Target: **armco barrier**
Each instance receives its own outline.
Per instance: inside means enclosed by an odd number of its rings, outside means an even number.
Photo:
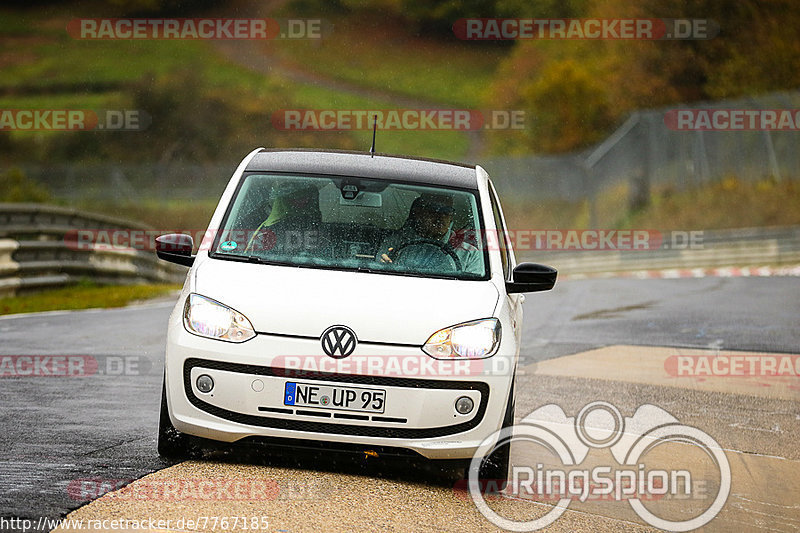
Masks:
[[[737,266],[771,266],[800,264],[800,226],[787,227],[749,228],[745,229],[702,231],[702,245],[691,248],[677,249],[662,248],[644,251],[592,250],[576,251],[526,250],[517,252],[517,259],[554,265],[563,275],[588,274],[642,270],[685,269]]]
[[[64,236],[77,229],[126,229],[151,229],[140,224],[117,218],[82,212],[73,209],[39,204],[15,204],[1,203],[0,208],[0,297],[12,295],[21,289],[55,287],[87,278],[100,283],[126,284],[152,282],[180,283],[185,277],[187,268],[158,260],[153,251],[125,249],[76,249],[67,245]]]
[[[153,251],[102,249],[76,249],[67,245],[63,236],[76,229],[132,229],[149,230],[146,226],[117,218],[81,212],[72,209],[38,204],[0,204],[0,297],[13,294],[20,289],[60,286],[84,278],[89,278],[103,283],[182,282],[187,268],[158,260]],[[788,227],[703,231],[702,245],[693,249],[659,249],[644,251],[579,251],[523,250],[517,251],[518,260],[552,264],[563,275],[588,274],[642,270],[682,269],[736,266],[791,265],[800,264],[800,226]]]

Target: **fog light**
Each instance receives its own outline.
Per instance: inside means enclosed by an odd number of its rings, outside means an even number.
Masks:
[[[199,391],[203,393],[208,393],[212,390],[214,386],[214,382],[211,376],[203,374],[197,378],[196,385]]]
[[[474,407],[474,403],[472,399],[466,396],[461,396],[463,397],[458,398],[455,404],[456,411],[462,415],[470,413]]]

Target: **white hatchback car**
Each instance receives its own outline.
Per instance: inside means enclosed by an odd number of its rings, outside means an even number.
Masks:
[[[420,455],[430,459],[469,460],[486,436],[514,422],[514,376],[520,349],[523,293],[551,289],[557,277],[553,268],[530,263],[516,264],[497,195],[485,170],[478,166],[357,152],[256,149],[241,162],[225,190],[195,257],[190,236],[174,234],[157,238],[158,257],[192,267],[169,322],[158,449],[163,456],[185,456],[201,438],[229,442],[253,439],[305,447],[315,445],[370,454]],[[481,477],[505,479],[508,451],[485,461]]]

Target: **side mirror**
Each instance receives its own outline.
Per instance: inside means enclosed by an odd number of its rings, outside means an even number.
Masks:
[[[191,255],[193,248],[193,240],[191,236],[183,234],[169,234],[160,236],[156,238],[156,254],[160,259],[181,265],[190,266],[193,264],[195,257]]]
[[[521,263],[514,268],[512,275],[512,281],[506,281],[506,288],[507,294],[544,291],[552,289],[555,284],[557,276],[557,270],[549,266],[533,263]]]

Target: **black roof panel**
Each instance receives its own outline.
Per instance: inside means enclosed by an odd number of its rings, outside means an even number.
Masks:
[[[373,157],[366,152],[307,149],[278,149],[261,151],[254,156],[246,167],[246,171],[285,172],[374,178],[474,189],[478,188],[475,166],[437,160],[417,158],[376,153]]]

